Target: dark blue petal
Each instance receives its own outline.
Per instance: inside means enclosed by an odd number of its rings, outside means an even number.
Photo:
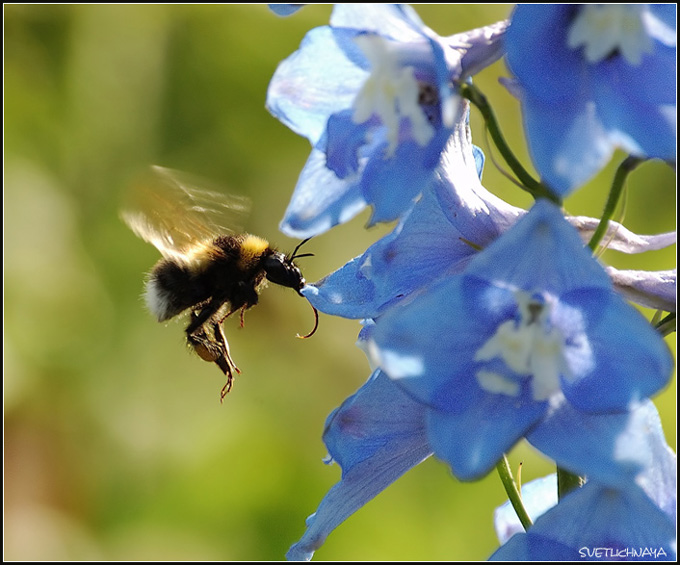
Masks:
[[[579,52],[568,48],[567,43],[567,29],[572,19],[575,7],[561,4],[521,4],[514,9],[505,39],[508,66],[521,83],[528,98],[536,98],[546,106],[551,105],[555,114],[563,111],[561,105],[576,100],[580,100],[585,94],[581,82],[577,79],[582,73],[583,59]]]
[[[610,159],[614,148],[613,143],[601,120],[596,107],[583,98],[576,98],[556,104],[555,102],[545,102],[537,98],[527,96],[522,99],[523,120],[532,161],[541,175],[541,180],[558,195],[565,196],[578,186],[582,185],[595,175]]]
[[[328,141],[326,149],[327,159],[327,167],[336,174],[338,178],[343,179],[358,172],[359,166],[358,156],[360,147],[365,143],[370,123],[366,122],[361,124],[354,123],[351,110],[345,110],[331,116],[328,121]]]
[[[671,161],[676,157],[676,141],[677,119],[674,93],[677,91],[675,76],[675,50],[663,49],[668,52],[662,61],[658,55],[659,47],[653,58],[645,59],[640,66],[632,67],[620,57],[610,62],[599,64],[599,72],[593,72],[592,95],[597,107],[598,115],[613,141],[628,152],[643,157],[653,157]]]
[[[298,542],[291,547],[286,557],[290,560],[309,560],[333,529],[383,490],[403,474],[429,456],[431,451],[426,438],[423,406],[414,402],[380,372],[376,370],[364,386],[330,415],[326,423],[324,438],[331,457],[342,466],[342,480],[332,487],[320,504],[316,512],[307,519],[307,531]]]
[[[454,475],[461,480],[476,480],[486,475],[497,463],[504,453],[508,452],[530,427],[540,419],[545,409],[545,403],[537,403],[503,395],[491,394],[471,387],[466,390],[476,395],[462,412],[455,407],[453,411],[442,411],[431,409],[427,411],[428,436],[435,456],[449,464]]]
[[[362,177],[362,186],[364,197],[373,207],[373,213],[369,221],[369,226],[379,222],[388,222],[398,218],[413,205],[414,200],[430,182],[433,177],[435,167],[451,131],[440,127],[433,139],[426,147],[421,147],[415,140],[406,139],[399,144],[393,156],[385,159],[384,146],[375,149],[366,165]]]
[[[413,299],[388,310],[376,323],[373,333],[373,339],[378,348],[381,368],[417,399],[435,408],[446,411],[465,412],[481,392],[475,378],[476,364],[473,359],[474,354],[491,335],[499,322],[509,317],[516,307],[512,293],[504,289],[496,289],[485,282],[468,277],[454,277],[431,286]]]
[[[676,152],[676,60],[675,39],[669,29],[674,27],[674,10],[651,10],[652,14],[661,14],[662,24],[649,22],[654,18],[646,14],[645,30],[653,44],[653,53],[644,55],[640,65],[631,65],[624,56],[616,53],[597,63],[587,61],[581,48],[573,49],[568,46],[567,34],[580,7],[573,5],[520,5],[514,11],[510,27],[506,34],[507,62],[516,79],[512,90],[521,99],[524,124],[532,160],[543,181],[558,195],[565,196],[597,173],[610,158],[615,146],[640,156],[673,160]]]

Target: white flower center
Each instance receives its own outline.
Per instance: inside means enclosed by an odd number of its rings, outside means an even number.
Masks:
[[[650,54],[653,50],[653,45],[643,22],[644,6],[640,5],[623,5],[619,4],[603,5],[592,4],[581,7],[569,30],[567,41],[569,47],[575,49],[584,46],[584,56],[589,63],[596,63],[608,57],[615,52],[619,52],[632,65],[640,65],[643,54]]]
[[[474,361],[502,360],[509,371],[521,379],[531,378],[532,396],[535,401],[545,401],[560,389],[560,375],[569,376],[569,370],[563,353],[565,341],[560,330],[549,324],[551,307],[541,296],[517,290],[516,295],[520,320],[509,320],[500,324],[495,333],[475,354]],[[487,392],[517,397],[521,391],[517,378],[492,371],[488,366],[480,369],[476,375],[479,385]]]
[[[387,129],[387,137],[388,143],[387,156],[392,157],[399,143],[399,126],[402,118],[409,118],[411,124],[413,137],[419,145],[426,146],[433,137],[435,132],[419,103],[420,86],[415,76],[413,67],[401,65],[400,50],[389,40],[376,35],[364,34],[354,39],[370,63],[371,73],[357,95],[353,105],[354,112],[352,118],[356,124],[361,124],[374,115],[378,116]]]

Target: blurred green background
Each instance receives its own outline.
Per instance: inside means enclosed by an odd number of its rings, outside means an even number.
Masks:
[[[223,405],[218,400],[223,381],[220,371],[186,352],[182,323],[158,324],[144,309],[141,297],[143,277],[159,256],[156,250],[135,237],[118,218],[120,195],[133,177],[154,163],[204,176],[228,191],[249,196],[254,204],[247,228],[289,251],[296,244],[276,229],[309,151],[308,142],[286,129],[264,110],[266,87],[279,61],[294,51],[309,28],[327,23],[330,5],[310,6],[286,20],[273,15],[264,5],[4,5],[5,155],[4,434],[5,560],[279,560],[304,531],[304,521],[339,476],[339,467],[323,465],[322,427],[327,415],[366,380],[370,368],[355,344],[359,323],[321,315],[320,329],[310,341],[293,337],[310,329],[313,319],[308,305],[288,289],[269,287],[241,330],[236,320],[228,320],[225,328],[235,360],[243,372]],[[496,475],[467,485],[453,479],[444,465],[431,459],[412,470],[336,530],[316,555],[316,560],[483,560],[496,548],[491,510],[506,499]],[[641,234],[675,229],[675,176],[667,166],[652,163],[643,165],[631,178],[625,224]],[[301,263],[310,282],[343,265],[391,228],[363,229],[368,211],[353,221],[313,240],[304,249],[317,255]],[[510,5],[419,5],[416,10],[435,31],[447,35],[508,17]],[[501,61],[477,76],[477,83],[490,97],[507,135],[526,164],[517,103],[496,82],[507,71]],[[597,215],[602,208],[614,165],[566,202],[570,213]],[[664,269],[675,267],[675,248],[642,256],[605,255],[618,267]],[[530,204],[487,158],[485,186],[516,205]],[[552,472],[551,465],[523,444],[510,454],[514,466],[523,460],[523,481]],[[670,444],[675,442],[675,384],[657,398]],[[487,150],[478,114],[472,113],[475,142]]]

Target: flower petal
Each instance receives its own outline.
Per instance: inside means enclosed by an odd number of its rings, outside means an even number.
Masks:
[[[603,239],[607,244],[606,248],[626,253],[633,254],[662,249],[676,243],[677,237],[676,232],[670,232],[654,235],[639,235],[632,232],[619,223],[611,220]],[[567,216],[567,221],[577,229],[586,244],[592,237],[601,220],[582,216]]]
[[[608,560],[635,559],[649,560],[654,559],[675,560],[675,528],[671,520],[633,483],[621,490],[615,490],[592,481],[565,497],[554,507],[539,518],[526,534],[516,534],[489,558],[494,561],[539,560],[555,560],[604,559]]]
[[[654,404],[648,399],[629,411],[619,413],[587,414],[577,410],[562,398],[552,400],[551,405],[540,425],[535,427],[526,437],[531,444],[562,467],[576,474],[583,475],[613,487],[624,485],[634,479],[642,471],[658,463],[665,464],[659,456],[661,452],[659,445],[666,445]]]
[[[649,308],[653,308],[669,312],[676,312],[676,305],[677,287],[676,282],[677,276],[676,269],[663,271],[618,270],[609,265],[606,269],[614,284],[614,288],[627,299]]]
[[[332,487],[320,504],[316,512],[308,518],[306,531],[300,540],[292,546],[286,556],[288,560],[309,560],[333,529],[407,471],[427,458],[432,453],[426,438],[423,406],[414,402],[380,372],[376,371],[372,374],[367,383],[330,415],[326,423],[324,438],[331,457],[342,466],[342,480]]]

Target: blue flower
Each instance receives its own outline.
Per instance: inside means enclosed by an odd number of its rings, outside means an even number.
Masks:
[[[408,210],[428,182],[452,131],[454,123],[465,111],[452,90],[452,80],[463,80],[500,57],[505,22],[442,39],[426,27],[410,7],[403,5],[370,5],[338,5],[333,9],[330,25],[312,30],[305,36],[299,50],[280,64],[269,86],[267,104],[268,110],[290,128],[309,139],[313,147],[281,225],[283,233],[297,237],[311,237],[350,219],[369,204],[374,209],[370,223],[395,220]]]
[[[676,560],[674,522],[650,500],[642,489],[633,483],[624,489],[616,489],[589,481],[585,486],[567,495],[559,504],[539,518],[526,533],[516,534],[489,558],[494,561],[604,560],[608,561],[629,560]]]
[[[280,16],[288,16],[293,14],[303,7],[304,7],[304,4],[267,4],[271,11]]]
[[[427,420],[429,441],[436,455],[450,464],[455,475],[467,481],[484,475],[515,442],[564,405],[583,414],[629,410],[630,406],[663,388],[672,374],[673,360],[664,342],[643,317],[616,294],[605,271],[584,248],[576,232],[553,204],[540,200],[509,231],[472,259],[462,274],[439,280],[388,310],[375,321],[370,345],[378,366],[414,398],[428,406]],[[580,441],[564,432],[551,434],[549,444]],[[588,472],[586,456],[573,465]]]
[[[526,134],[532,159],[544,182],[560,196],[565,196],[591,178],[607,163],[616,146],[636,156],[674,160],[676,152],[676,5],[551,5],[521,5],[515,8],[505,40],[507,63],[515,79],[510,90],[520,98]]]
[[[507,231],[526,211],[508,204],[485,189],[481,182],[484,154],[471,143],[469,125],[464,117],[457,121],[431,181],[425,187],[419,200],[404,215],[394,230],[371,246],[361,255],[326,277],[304,288],[302,292],[317,309],[328,314],[357,319],[374,318],[412,293],[428,286],[438,279],[459,273],[477,253]],[[608,267],[607,272],[613,280],[616,289],[628,299],[648,307],[675,312],[676,275],[674,270],[657,272],[620,270]],[[675,232],[652,235],[637,235],[616,222],[611,222],[605,237],[608,249],[633,254],[664,248],[677,242]],[[578,230],[583,242],[588,242],[600,221],[582,216],[568,216],[566,220]]]
[[[621,449],[631,451],[643,449],[642,465],[636,473],[627,480],[614,485],[595,479],[557,503],[555,474],[522,486],[522,500],[534,523],[525,534],[509,502],[498,508],[494,514],[494,523],[502,547],[493,554],[491,560],[548,560],[577,558],[616,560],[667,560],[675,558],[676,488],[676,456],[665,440],[658,413],[652,401],[645,401],[631,411],[632,434],[622,434],[620,438]]]

